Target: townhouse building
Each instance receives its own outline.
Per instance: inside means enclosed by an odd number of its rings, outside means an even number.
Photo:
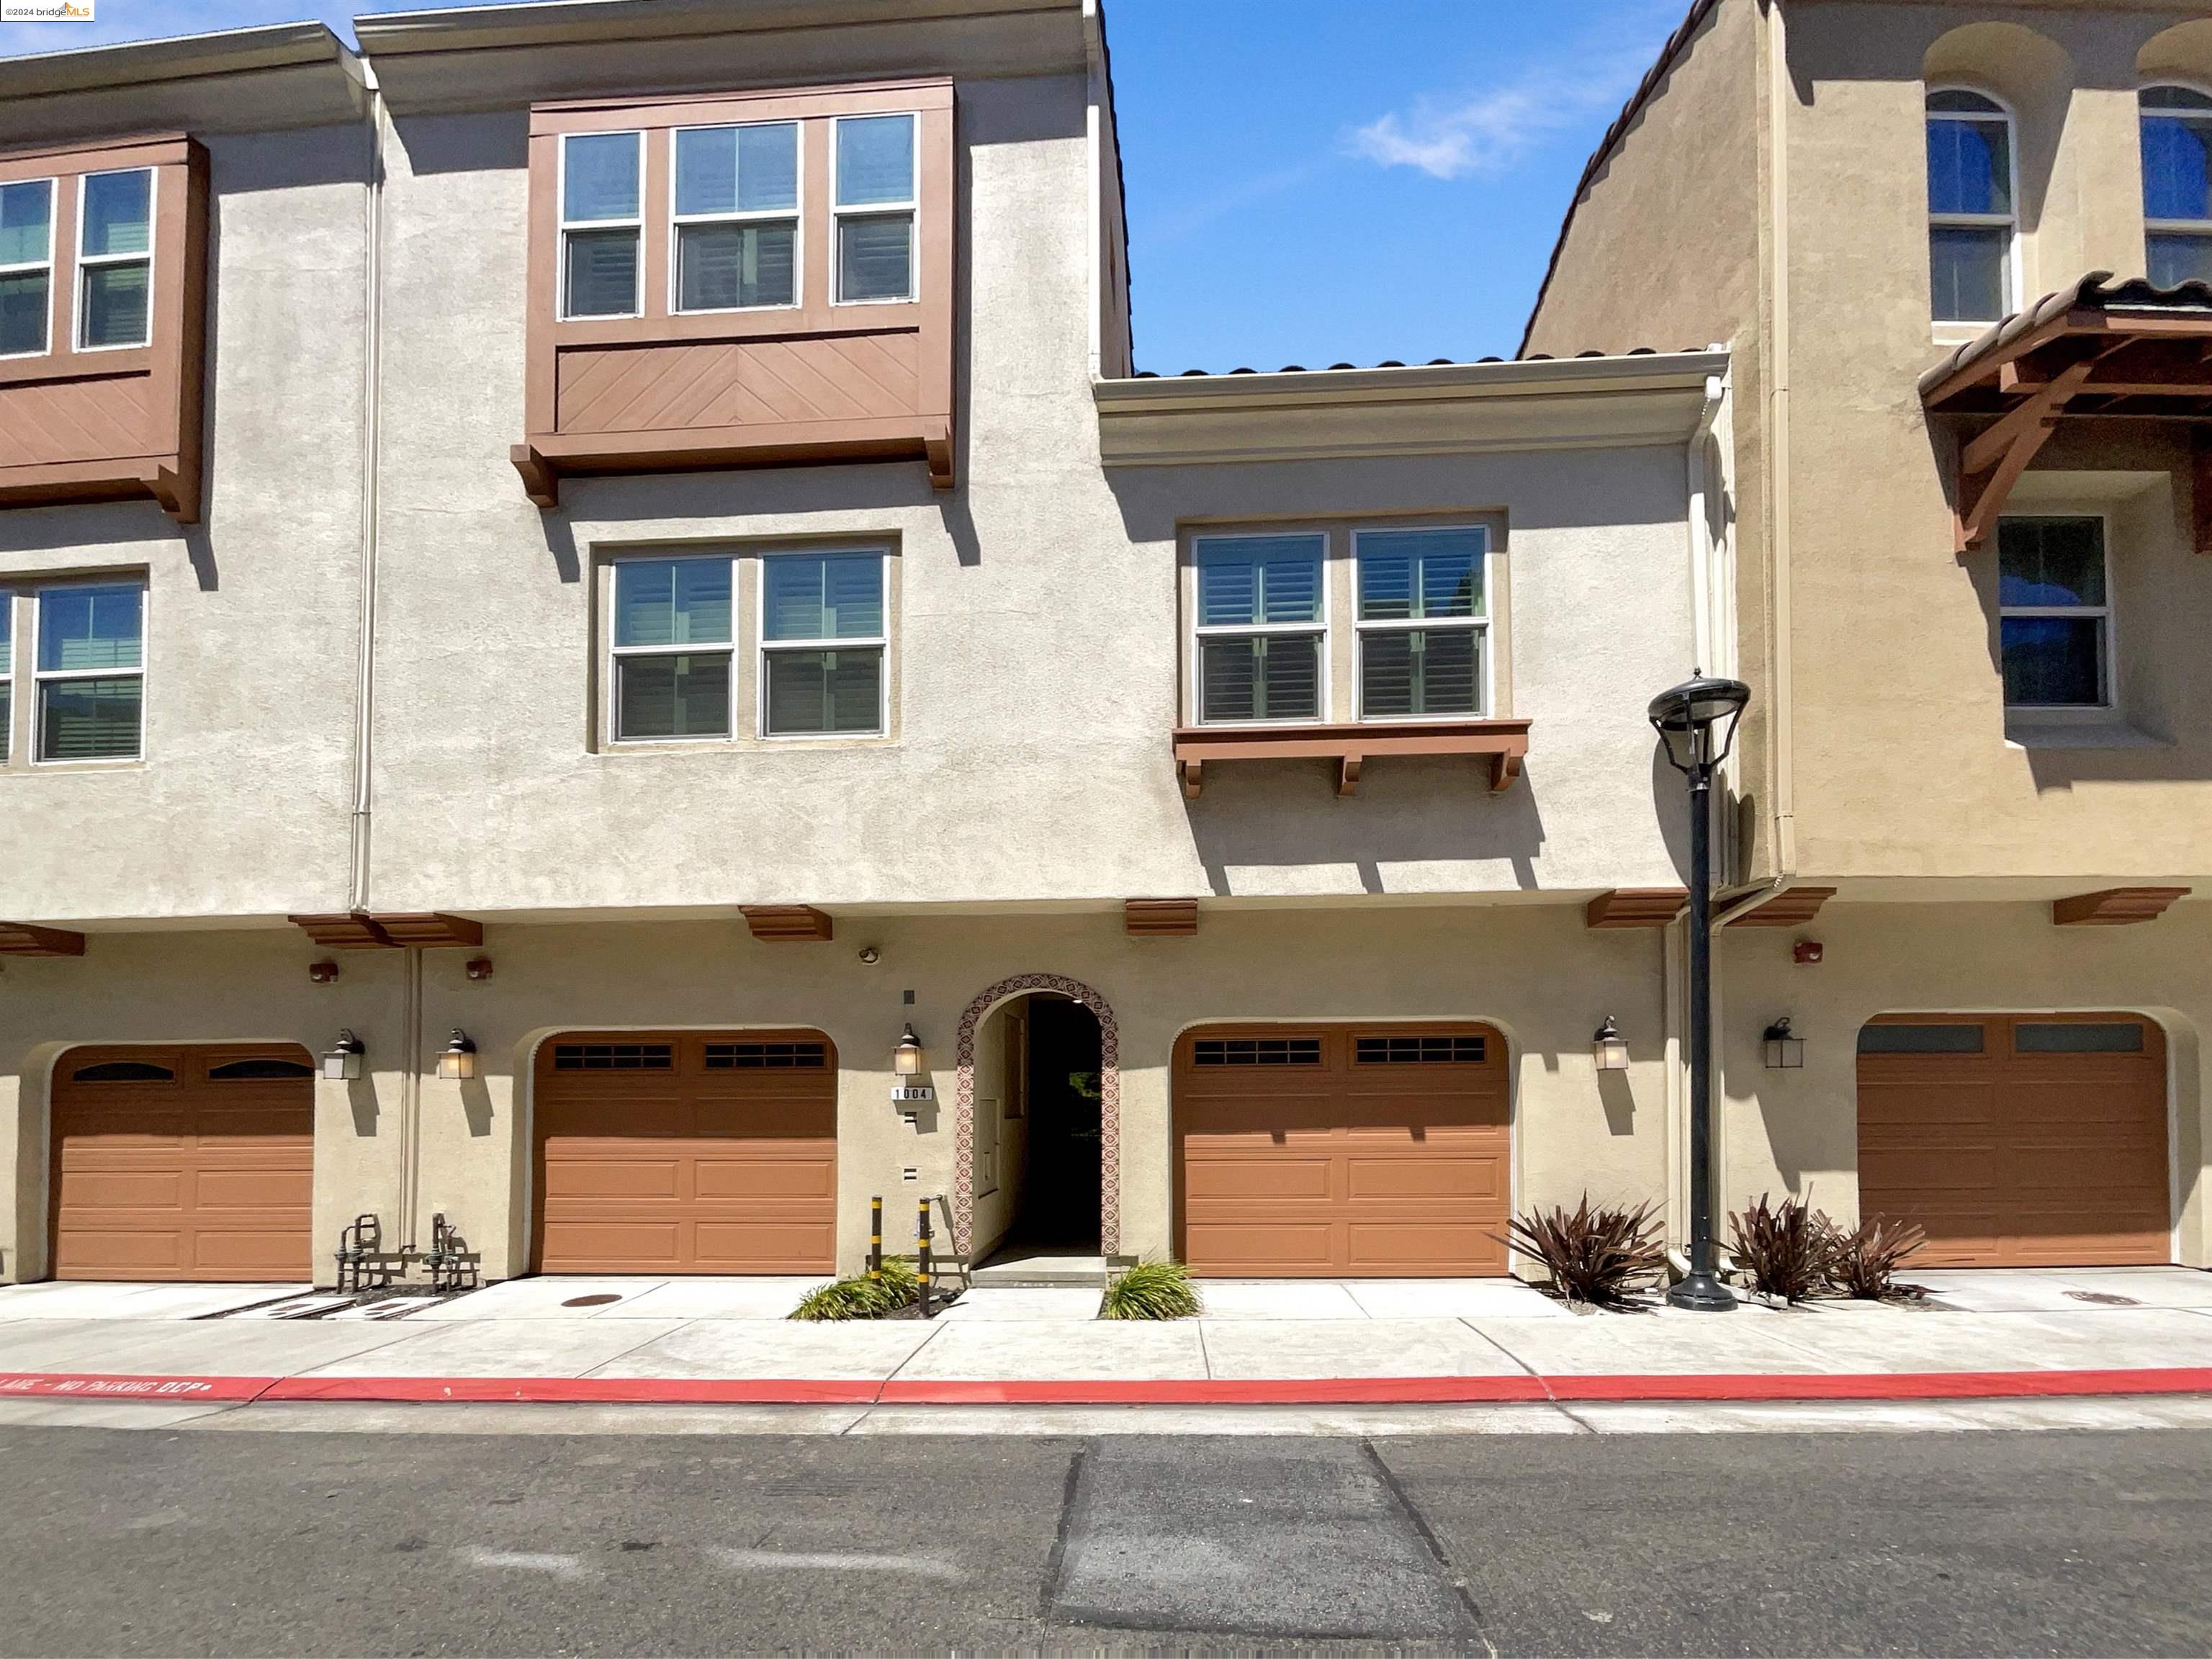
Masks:
[[[1726,570],[1730,356],[1695,332],[1602,356],[1162,377],[1135,373],[1111,79],[1097,0],[618,0],[363,17],[356,50],[307,24],[0,62],[0,1278],[330,1279],[342,1230],[361,1216],[419,1256],[442,1217],[495,1279],[538,1272],[814,1273],[858,1266],[881,1196],[898,1245],[927,1202],[943,1250],[1185,1258],[1203,1273],[1494,1274],[1512,1206],[1663,1193],[1680,1157],[1681,792],[1657,757],[1644,705],[1735,634]],[[1627,1060],[1603,1066],[1591,1033],[1611,1016]]]
[[[1742,886],[1720,939],[1723,1201],[1790,1188],[1836,1212],[1908,1215],[1929,1229],[1929,1261],[1966,1264],[2206,1261],[2204,1024],[2212,1016],[2212,702],[2202,639],[2212,611],[2212,505],[2206,343],[2212,339],[2212,26],[2200,7],[2154,1],[1700,0],[1589,165],[1527,332],[1528,351],[1599,349],[1660,329],[1734,344],[1734,670],[1755,689],[1734,781]],[[1784,1018],[1802,1048],[1767,1048],[1769,1026]]]

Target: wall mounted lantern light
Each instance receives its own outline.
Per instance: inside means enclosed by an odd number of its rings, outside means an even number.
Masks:
[[[1805,1040],[1792,1033],[1790,1018],[1784,1016],[1766,1028],[1763,1038],[1765,1066],[1769,1069],[1802,1069],[1804,1065]]]
[[[1626,1071],[1629,1065],[1628,1046],[1620,1033],[1613,1017],[1608,1014],[1593,1036],[1591,1048],[1594,1061],[1598,1071]]]
[[[365,1046],[349,1028],[342,1028],[333,1047],[321,1055],[321,1076],[327,1080],[355,1080],[362,1075]]]
[[[446,1048],[438,1054],[437,1076],[446,1080],[468,1080],[477,1077],[477,1046],[463,1030],[455,1027]]]
[[[904,1026],[899,1041],[893,1053],[893,1069],[896,1075],[905,1079],[919,1075],[923,1068],[924,1050],[909,1021]]]

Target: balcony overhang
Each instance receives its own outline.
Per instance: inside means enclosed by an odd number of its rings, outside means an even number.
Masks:
[[[2111,272],[2098,271],[2051,295],[1958,349],[1919,380],[1922,404],[1929,416],[1955,417],[1961,428],[1954,494],[1957,550],[1962,555],[1983,546],[2020,478],[2063,422],[2108,419],[2152,420],[2184,422],[2192,432],[2196,488],[2194,544],[2198,553],[2212,553],[2212,288],[2197,282],[2163,289],[2140,280],[2113,284]]]
[[[1174,757],[1186,797],[1199,797],[1208,767],[1224,763],[1291,759],[1324,759],[1336,763],[1337,793],[1344,797],[1355,793],[1365,761],[1378,757],[1476,757],[1485,763],[1492,792],[1504,792],[1520,775],[1528,747],[1528,720],[1453,720],[1364,724],[1338,724],[1261,727],[1209,726],[1180,728],[1173,733]]]

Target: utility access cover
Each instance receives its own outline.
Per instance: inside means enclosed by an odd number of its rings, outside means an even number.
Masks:
[[[1261,1636],[1362,1638],[1468,1638],[1479,1630],[1472,1607],[1367,1449],[1358,1441],[1108,1437],[1088,1446],[1067,1510],[1049,1615],[1062,1623],[1163,1632],[1206,1631]]]

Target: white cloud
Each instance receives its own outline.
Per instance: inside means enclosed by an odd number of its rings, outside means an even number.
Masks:
[[[1547,62],[1526,66],[1509,80],[1453,99],[1424,96],[1403,112],[1392,112],[1348,133],[1346,144],[1352,153],[1383,167],[1411,167],[1442,180],[1508,173],[1527,155],[1564,131],[1584,128],[1598,117],[1609,117],[1625,101],[1656,57],[1658,42],[1626,48],[1617,46],[1584,55],[1573,64]]]

